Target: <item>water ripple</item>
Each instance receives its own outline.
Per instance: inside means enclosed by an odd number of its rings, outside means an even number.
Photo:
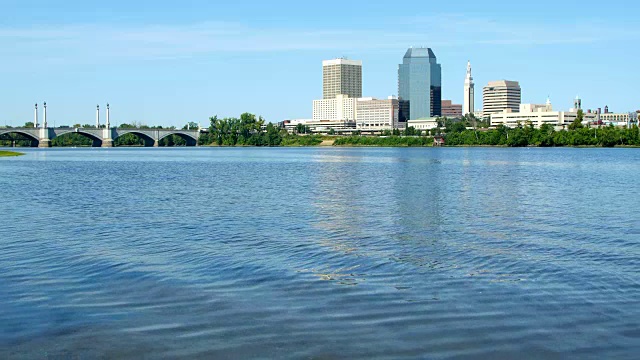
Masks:
[[[634,214],[640,213],[640,193],[636,186],[640,162],[633,149],[270,149],[26,149],[27,155],[10,161],[0,160],[3,231],[0,242],[0,358],[315,358],[434,358],[518,358],[635,359],[640,351],[640,226]]]

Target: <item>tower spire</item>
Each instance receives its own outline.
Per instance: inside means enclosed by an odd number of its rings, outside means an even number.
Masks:
[[[463,115],[471,114],[474,113],[475,103],[475,96],[474,83],[472,73],[472,69],[471,64],[469,59],[467,66],[467,71],[464,86],[464,102]]]

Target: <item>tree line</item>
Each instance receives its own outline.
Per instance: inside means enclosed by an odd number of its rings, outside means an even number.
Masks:
[[[294,134],[290,134],[284,129],[282,129],[271,123],[265,124],[265,120],[261,117],[257,117],[253,114],[247,113],[242,113],[239,118],[232,117],[220,119],[216,116],[210,118],[209,132],[205,134],[201,134],[199,140],[199,144],[204,145],[231,146],[266,146],[270,147],[279,146],[313,146],[322,143],[322,136],[318,135],[310,135],[302,136]],[[307,132],[308,128],[303,127],[298,129],[302,133]]]
[[[457,132],[448,132],[445,137],[447,146],[497,146],[520,147],[532,146],[547,147],[582,146],[610,147],[619,146],[640,146],[640,132],[637,126],[629,128],[620,128],[612,126],[596,127],[589,127],[583,126],[571,129],[565,129],[557,131],[550,124],[544,124],[538,129],[531,125],[521,126],[512,129],[504,126],[499,126],[495,129],[483,131],[466,130]]]

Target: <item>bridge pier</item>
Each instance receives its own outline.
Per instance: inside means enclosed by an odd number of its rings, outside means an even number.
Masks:
[[[51,146],[51,135],[50,130],[47,126],[46,113],[46,102],[44,105],[44,123],[42,128],[38,129],[35,130],[40,133],[38,137],[39,139],[38,147],[43,148],[50,148]]]
[[[153,147],[159,147],[159,142],[158,140],[154,140]]]
[[[110,148],[114,147],[114,141],[110,139],[106,139],[102,141],[102,143],[101,147],[106,148]]]

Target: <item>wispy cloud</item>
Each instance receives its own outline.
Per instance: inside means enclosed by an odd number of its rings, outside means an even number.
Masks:
[[[39,61],[108,62],[120,59],[160,59],[190,57],[225,52],[277,52],[301,50],[355,51],[393,49],[410,45],[428,45],[434,47],[450,47],[476,45],[496,46],[507,45],[531,46],[598,42],[622,36],[638,36],[623,29],[594,26],[593,21],[559,27],[538,23],[509,23],[483,18],[474,18],[453,14],[442,15],[393,20],[364,29],[352,29],[346,28],[331,30],[275,27],[263,28],[241,23],[213,22],[183,25],[108,25],[79,25],[37,26],[30,28],[0,28],[0,62],[9,60],[18,63],[35,59]],[[389,33],[388,29],[403,29]]]

